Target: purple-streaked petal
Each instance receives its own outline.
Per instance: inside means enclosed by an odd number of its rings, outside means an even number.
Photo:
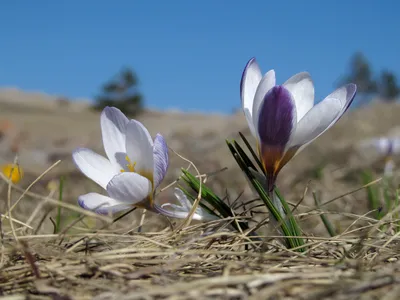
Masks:
[[[309,73],[305,72],[301,72],[293,76],[286,81],[283,85],[292,95],[295,102],[297,114],[297,122],[299,122],[309,110],[313,107],[314,103],[314,87],[313,82]]]
[[[147,130],[141,123],[135,120],[130,120],[127,126],[126,135],[126,148],[127,154],[129,158],[131,167],[126,169],[128,171],[133,171],[140,174],[151,174],[153,178],[154,169],[153,148],[153,143]]]
[[[253,124],[255,129],[255,136],[257,140],[258,138],[258,119],[260,112],[261,106],[266,95],[275,85],[276,83],[275,75],[275,71],[273,70],[269,70],[264,76],[261,80],[257,88],[256,93],[254,97],[253,107],[252,108],[251,115],[253,120]]]
[[[166,175],[169,164],[169,160],[168,149],[166,142],[164,138],[161,134],[157,134],[154,141],[153,153],[154,157],[154,189],[156,189],[161,183],[165,176]]]
[[[82,208],[93,211],[99,214],[108,214],[110,213],[114,214],[120,211],[128,209],[132,207],[132,206],[120,201],[111,198],[97,193],[90,193],[83,195],[79,196],[78,203]]]
[[[279,163],[283,156],[285,148],[296,125],[296,109],[292,98],[290,92],[286,90],[283,86],[275,86],[266,94],[261,106],[258,120],[259,148],[260,154],[267,176],[268,189],[272,190],[279,167]]]
[[[296,123],[296,109],[290,93],[282,86],[275,86],[266,94],[261,105],[257,122],[257,126],[260,142],[260,144],[265,146],[282,147],[284,148],[289,140]]]
[[[83,174],[98,184],[105,189],[110,180],[119,173],[116,165],[111,164],[109,160],[102,156],[89,149],[83,148],[78,148],[73,151],[72,156],[73,160],[75,164],[80,170]]]
[[[290,142],[290,146],[297,146],[303,148],[322,134],[337,122],[350,105],[354,98],[356,91],[356,86],[353,84],[348,84],[336,90],[322,101],[312,108],[297,125],[296,131],[293,136]]]
[[[127,204],[134,205],[147,199],[151,200],[153,190],[152,188],[152,184],[147,178],[140,175],[136,173],[128,172],[124,172],[114,177],[107,186],[107,191],[110,197],[118,200]]]
[[[126,155],[126,150],[125,146],[126,142],[126,128],[129,121],[125,115],[118,109],[114,107],[105,107],[102,112],[101,117],[101,126],[103,143],[105,152],[111,163],[119,166],[120,170],[124,168],[125,163],[124,159]]]

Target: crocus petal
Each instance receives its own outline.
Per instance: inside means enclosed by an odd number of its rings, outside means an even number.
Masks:
[[[323,101],[319,103],[310,110],[297,125],[296,131],[290,143],[291,146],[304,146],[316,139],[338,121],[350,105],[356,93],[356,86],[353,84],[349,84],[338,89],[324,99]]]
[[[190,214],[186,211],[184,211],[180,208],[171,210],[163,208],[166,206],[169,206],[173,208],[177,205],[167,203],[160,206],[154,203],[153,210],[153,211],[167,217],[182,219],[185,219]],[[193,218],[194,220],[194,215]]]
[[[252,108],[252,105],[256,91],[258,85],[262,78],[262,74],[258,64],[255,58],[251,58],[247,63],[242,74],[240,86],[241,98],[243,107]]]
[[[187,212],[187,210],[185,210],[182,206],[171,203],[165,203],[160,206],[163,208],[168,207],[172,208],[172,210],[176,211],[180,211]]]
[[[269,70],[264,76],[261,80],[258,86],[255,94],[254,99],[252,110],[252,115],[253,123],[255,130],[255,135],[254,135],[258,140],[258,118],[260,113],[260,109],[264,99],[267,93],[275,86],[276,82],[275,75],[275,71],[273,70]]]
[[[153,211],[168,217],[182,219],[184,219],[188,217],[189,213],[188,211],[184,211],[181,209],[176,209],[172,210],[164,209],[163,207],[168,206],[172,207],[176,206],[174,204],[166,205],[169,203],[167,203],[162,206],[154,205],[153,210]],[[216,220],[220,218],[213,215],[207,213],[203,210],[199,211],[197,209],[192,218],[193,220],[206,221]]]
[[[269,146],[284,147],[288,142],[296,123],[296,110],[295,105],[290,93],[282,86],[275,86],[265,94],[258,116],[256,119],[258,132],[260,140],[260,144]]]
[[[106,214],[111,213],[113,214],[120,211],[133,207],[125,203],[111,198],[97,193],[89,193],[84,195],[79,196],[78,203],[82,208],[93,211],[99,214]]]
[[[290,92],[286,90],[283,86],[275,86],[264,97],[260,110],[258,118],[259,151],[264,168],[267,174],[267,181],[268,189],[272,191],[275,183],[276,177],[280,167],[280,163],[284,154],[285,148],[296,125],[296,108]]]
[[[74,150],[72,156],[74,162],[76,166],[80,169],[83,174],[98,184],[105,189],[110,180],[118,173],[116,166],[111,164],[109,160],[102,156],[89,149],[83,148],[79,148]]]
[[[157,134],[154,141],[153,153],[154,157],[154,188],[158,187],[164,178],[168,168],[169,162],[168,148],[166,142],[164,138],[161,134]]]
[[[114,107],[105,107],[101,115],[101,126],[104,149],[108,157],[112,164],[118,165],[120,169],[126,164],[125,162],[126,150],[125,146],[126,142],[126,128],[129,121],[125,115],[118,109]]]
[[[135,120],[130,120],[127,126],[126,139],[126,149],[127,155],[130,159],[130,163],[134,165],[134,171],[146,177],[153,182],[154,163],[153,154],[153,142],[147,129],[139,122]],[[132,171],[132,170],[128,168],[128,171]]]
[[[283,85],[286,89],[290,91],[295,102],[297,113],[297,122],[299,122],[309,110],[313,107],[314,103],[314,86],[310,74],[306,72],[302,72],[293,76],[286,81]]]
[[[193,205],[192,204],[182,190],[178,188],[175,188],[174,190],[174,194],[176,198],[179,202],[184,210],[189,211],[190,211]]]
[[[154,209],[159,213],[169,217],[178,218],[186,218],[189,214],[189,213],[193,206],[191,201],[187,197],[181,189],[175,187],[174,194],[178,201],[180,202],[181,206],[175,204],[167,203],[160,206],[154,204]],[[219,218],[206,212],[201,206],[198,206],[193,216],[193,220],[215,220]],[[173,210],[167,210],[163,207],[169,207]]]
[[[126,203],[132,204],[136,204],[152,196],[152,183],[146,178],[136,173],[130,172],[125,172],[116,176],[111,180],[107,186],[107,191],[110,197]]]
[[[254,98],[258,85],[261,81],[262,77],[261,71],[257,63],[255,58],[253,58],[248,61],[242,74],[240,86],[241,99],[242,103],[242,107],[251,131],[255,137],[255,130],[252,119],[253,104]]]

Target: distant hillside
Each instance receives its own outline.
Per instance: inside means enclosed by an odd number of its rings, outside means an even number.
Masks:
[[[89,147],[103,154],[99,122],[99,113],[88,109],[88,103],[80,102],[60,103],[61,97],[48,96],[40,93],[29,93],[14,89],[0,89],[0,128],[5,134],[0,144],[0,156],[3,162],[13,160],[13,153],[9,150],[17,143],[21,164],[28,173],[39,174],[58,159],[63,159],[63,163],[53,173],[62,173],[76,170],[71,160],[71,151],[78,146]],[[400,104],[374,103],[347,113],[337,124],[303,151],[284,168],[279,179],[282,188],[289,191],[302,190],[312,177],[314,171],[323,166],[327,175],[341,179],[351,170],[371,165],[373,161],[361,157],[357,151],[357,144],[361,139],[388,134],[400,134]],[[245,119],[241,111],[233,115],[223,115],[187,114],[180,112],[168,112],[146,111],[137,118],[146,125],[153,136],[159,132],[165,136],[170,147],[195,163],[201,172],[209,172],[228,167],[226,172],[210,179],[210,183],[222,194],[227,187],[238,193],[244,189],[249,196],[247,184],[226,147],[225,138],[237,137],[238,130],[245,133],[252,142]],[[171,151],[171,164],[166,182],[176,179],[180,172],[180,168],[189,166]],[[334,191],[339,194],[340,188],[336,184]]]

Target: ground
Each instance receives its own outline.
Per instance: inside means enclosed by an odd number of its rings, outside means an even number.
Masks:
[[[0,272],[0,299],[85,299],[386,299],[398,299],[400,292],[399,234],[396,229],[396,211],[377,221],[368,207],[367,192],[360,175],[367,168],[378,182],[373,186],[381,186],[382,164],[376,154],[359,150],[359,141],[381,135],[396,135],[398,131],[400,108],[397,104],[377,104],[349,113],[334,127],[308,147],[284,168],[278,182],[280,189],[290,203],[296,204],[301,200],[294,213],[302,226],[308,247],[304,253],[286,249],[276,233],[267,225],[258,233],[264,235],[261,242],[250,238],[246,232],[239,233],[226,229],[227,220],[204,223],[194,222],[184,227],[180,221],[166,219],[147,212],[142,219],[142,211],[138,210],[113,224],[109,216],[98,216],[79,208],[76,203],[77,195],[91,191],[99,191],[98,187],[80,174],[72,164],[70,153],[75,147],[84,146],[102,152],[99,115],[83,104],[60,102],[14,90],[0,91],[0,129],[2,133],[0,148],[2,163],[13,161],[16,151],[25,173],[24,181],[10,186],[4,178],[0,183],[1,243]],[[237,138],[240,130],[251,140],[243,115],[239,113],[227,116],[147,111],[139,117],[153,135],[161,131],[171,148],[171,165],[163,187],[167,186],[180,176],[180,168],[189,166],[179,155],[193,161],[202,174],[225,168],[229,169],[208,178],[207,183],[222,197],[227,193],[232,200],[239,195],[246,200],[254,198],[243,175],[228,152],[224,138]],[[59,180],[61,174],[64,179],[61,233],[54,234],[53,222],[58,212]],[[339,233],[330,238],[320,218],[321,212],[327,215]],[[173,199],[169,188],[157,195],[156,200],[161,203]],[[321,201],[331,203],[319,209],[315,208],[312,192],[318,193]],[[395,196],[399,179],[396,172],[391,193]],[[49,172],[44,171],[56,163]]]

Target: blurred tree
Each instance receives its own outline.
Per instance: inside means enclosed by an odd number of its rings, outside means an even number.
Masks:
[[[124,68],[112,79],[103,85],[102,90],[102,94],[96,97],[95,102],[94,109],[102,110],[106,106],[113,106],[118,108],[124,113],[130,116],[134,116],[140,113],[143,108],[143,98],[141,94],[137,91],[138,80],[136,75],[132,69],[128,68]]]
[[[397,84],[397,79],[395,74],[390,71],[387,71],[387,70],[382,72],[380,76],[379,87],[379,91],[380,95],[384,101],[395,101],[398,97],[400,93],[400,89],[398,85]]]
[[[370,65],[366,57],[360,52],[356,52],[352,57],[350,61],[350,74],[345,77],[344,83],[355,83],[357,86],[357,91],[359,94],[370,95],[378,93],[378,87],[376,82],[373,77]]]

